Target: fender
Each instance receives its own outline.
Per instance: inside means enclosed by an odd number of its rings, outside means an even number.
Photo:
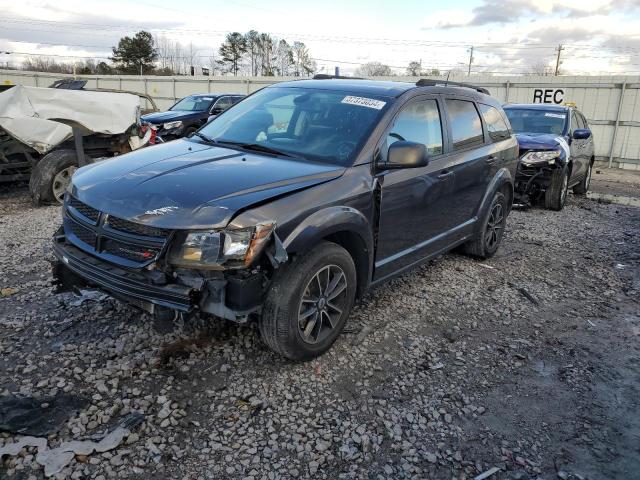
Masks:
[[[365,246],[366,252],[355,252],[366,254],[367,262],[365,275],[368,283],[372,270],[374,250],[371,225],[362,212],[351,207],[341,206],[333,206],[316,211],[304,220],[281,242],[288,254],[301,253],[310,249],[325,237],[341,232],[348,232],[356,234]]]
[[[299,253],[307,250],[327,236],[342,231],[348,231],[359,234],[371,256],[373,249],[373,241],[370,224],[364,215],[359,211],[351,207],[341,206],[333,206],[316,211],[300,223],[282,242],[288,253]]]
[[[514,181],[511,172],[506,168],[501,168],[496,173],[489,184],[486,190],[479,208],[476,215],[476,220],[479,219],[489,206],[493,198],[494,193],[504,185],[508,185],[510,189],[512,202],[514,197]],[[481,226],[479,221],[476,221],[476,229]],[[509,210],[511,210],[511,205],[509,205]]]

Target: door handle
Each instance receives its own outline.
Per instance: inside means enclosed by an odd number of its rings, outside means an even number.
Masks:
[[[495,162],[499,159],[495,156],[491,155],[485,159],[486,163],[490,164],[497,163]]]
[[[444,170],[436,177],[439,179],[445,179],[453,175],[453,171],[445,170]]]

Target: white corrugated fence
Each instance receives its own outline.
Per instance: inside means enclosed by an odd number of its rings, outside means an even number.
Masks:
[[[534,102],[553,103],[574,102],[588,119],[595,138],[597,160],[626,169],[640,170],[640,77],[604,76],[499,76],[471,75],[473,76],[451,76],[450,81],[465,81],[487,88],[493,96],[506,103],[529,103]],[[178,99],[193,93],[251,93],[267,85],[295,78],[285,77],[239,77],[225,76],[211,77],[197,76],[193,77],[179,76],[166,77],[156,76],[104,76],[89,75],[75,77],[88,80],[87,88],[102,88],[126,90],[145,93],[153,98],[160,109],[167,109]],[[8,70],[0,70],[0,84],[17,84],[46,87],[56,80],[71,77],[71,75],[42,73]],[[378,77],[375,79],[415,82],[417,77]]]

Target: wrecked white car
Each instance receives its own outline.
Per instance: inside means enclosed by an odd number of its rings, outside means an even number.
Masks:
[[[0,183],[27,180],[34,203],[62,202],[63,195],[75,170],[98,159],[111,157],[138,149],[148,144],[153,131],[140,123],[140,97],[129,93],[56,89],[16,86],[0,94]]]

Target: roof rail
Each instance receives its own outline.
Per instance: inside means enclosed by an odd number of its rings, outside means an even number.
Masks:
[[[460,82],[454,82],[446,80],[421,79],[416,82],[416,86],[453,86],[473,89],[483,94],[490,95],[490,92],[485,88],[466,83]]]
[[[312,79],[317,80],[335,79],[339,79],[360,80],[365,78],[357,77],[340,76],[325,74],[317,74],[312,77]]]

